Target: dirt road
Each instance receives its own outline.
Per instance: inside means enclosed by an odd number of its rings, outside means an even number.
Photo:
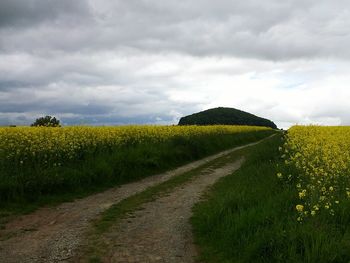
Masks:
[[[0,263],[29,262],[65,262],[74,260],[76,250],[82,242],[82,239],[89,228],[91,220],[97,217],[100,213],[116,203],[134,194],[165,181],[172,177],[189,171],[215,159],[247,146],[257,144],[253,143],[243,146],[237,147],[189,164],[169,172],[149,177],[142,180],[115,188],[69,203],[65,203],[53,208],[42,208],[31,214],[22,216],[8,223],[5,229],[0,231]],[[112,233],[111,239],[120,234],[120,238],[116,239],[116,244],[120,244],[120,249],[112,251],[108,256],[112,262],[128,262],[130,261],[121,261],[119,254],[133,255],[130,262],[147,262],[143,260],[137,261],[137,258],[142,258],[145,252],[149,258],[156,257],[148,262],[190,262],[193,252],[191,252],[190,229],[187,221],[189,217],[192,205],[197,201],[200,194],[207,186],[215,182],[218,178],[226,175],[238,168],[241,162],[237,162],[205,173],[197,179],[188,184],[183,188],[175,189],[171,195],[160,198],[154,202],[147,204],[144,211],[140,212],[134,220],[123,222],[118,233]],[[149,247],[144,246],[151,240],[156,240],[151,245],[152,251],[156,251],[158,244],[164,244],[168,241],[168,247],[159,254],[148,251]],[[140,242],[133,243],[133,239],[140,239]],[[172,243],[175,249],[169,248]],[[128,247],[132,245],[132,252]],[[164,259],[169,255],[169,260]],[[180,242],[180,238],[186,240]],[[178,257],[183,259],[177,261]]]
[[[189,221],[191,214],[191,210],[194,204],[199,201],[201,195],[206,188],[222,177],[230,174],[240,167],[243,157],[239,160],[216,169],[208,168],[201,172],[200,176],[181,187],[176,188],[169,195],[159,198],[153,202],[148,203],[143,206],[143,209],[135,212],[132,218],[126,218],[105,236],[105,243],[111,247],[110,252],[101,260],[105,262],[126,263],[124,262],[145,263],[161,262],[164,263],[190,263],[194,262],[197,255],[196,249],[193,243],[191,227]]]

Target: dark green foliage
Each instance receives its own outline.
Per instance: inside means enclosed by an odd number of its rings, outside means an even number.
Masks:
[[[277,127],[272,121],[259,117],[249,113],[232,108],[226,108],[221,107],[217,108],[211,109],[180,118],[179,125],[237,125],[260,126],[270,127],[276,129]]]
[[[33,124],[31,124],[32,127],[37,126],[54,127],[59,127],[60,125],[60,121],[54,117],[50,116],[47,116],[43,117],[37,118]]]
[[[279,180],[276,175],[278,171],[284,174],[294,174],[294,171],[287,168],[279,157],[278,147],[281,143],[280,136],[274,138],[264,142],[246,151],[247,161],[238,172],[219,181],[207,195],[208,199],[195,207],[192,221],[196,240],[200,247],[202,262],[222,263],[235,262],[315,262],[350,262],[350,205],[349,201],[344,200],[342,208],[344,212],[340,216],[331,218],[327,215],[320,215],[310,218],[302,223],[298,223],[295,208],[297,201],[297,193],[294,187]]]

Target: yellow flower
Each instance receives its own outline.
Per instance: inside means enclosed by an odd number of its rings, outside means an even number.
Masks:
[[[327,209],[329,214],[334,215],[336,212],[331,209],[333,204],[339,204],[341,199],[335,200],[335,196],[341,196],[344,185],[350,185],[350,127],[298,126],[293,126],[288,131],[283,148],[289,152],[286,158],[286,162],[296,168],[298,172],[295,176],[298,193],[299,198],[305,202],[300,204],[313,207],[312,211],[316,214],[320,207]],[[343,197],[350,198],[350,188],[347,187]],[[302,192],[303,189],[308,192]]]
[[[304,210],[304,206],[300,204],[298,204],[297,206],[296,204],[296,209],[298,212],[302,212]]]
[[[303,191],[299,192],[299,198],[301,199],[305,197],[306,195],[306,190],[304,189]]]

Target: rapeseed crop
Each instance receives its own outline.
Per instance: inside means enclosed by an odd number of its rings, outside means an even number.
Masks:
[[[281,146],[282,156],[285,160],[285,164],[296,169],[295,178],[291,179],[292,175],[285,175],[277,174],[278,177],[294,183],[299,202],[295,204],[295,208],[298,214],[298,221],[303,221],[306,217],[310,217],[316,216],[321,213],[326,213],[331,215],[335,215],[343,201],[350,197],[350,127],[334,127],[312,126],[294,126],[288,130],[284,147]]]
[[[0,200],[11,200],[21,197],[29,199],[42,195],[75,191],[77,189],[101,185],[112,185],[137,179],[151,174],[155,172],[162,171],[226,148],[256,140],[274,132],[271,128],[245,126],[139,126],[105,127],[16,127],[0,128]]]
[[[161,126],[126,126],[122,127],[77,127],[55,128],[39,127],[31,128],[27,127],[11,128],[0,128],[0,158],[2,166],[20,166],[31,165],[47,167],[64,165],[68,161],[81,159],[85,155],[90,155],[97,154],[102,151],[112,151],[122,146],[128,145],[128,146],[145,143],[163,142],[175,137],[192,138],[209,135],[220,135],[246,132],[250,132],[266,130],[268,128],[246,126]]]

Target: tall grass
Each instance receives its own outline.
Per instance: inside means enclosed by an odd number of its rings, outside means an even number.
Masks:
[[[335,219],[324,216],[315,217],[301,223],[297,221],[297,215],[295,211],[295,204],[298,198],[295,187],[285,183],[275,175],[279,172],[289,175],[297,172],[290,167],[285,166],[278,150],[282,143],[280,136],[276,136],[252,148],[246,150],[246,162],[239,171],[219,181],[207,195],[207,199],[196,206],[192,220],[196,240],[200,248],[202,262],[322,262],[349,262],[350,258],[350,206],[349,202],[343,204],[343,214]]]

